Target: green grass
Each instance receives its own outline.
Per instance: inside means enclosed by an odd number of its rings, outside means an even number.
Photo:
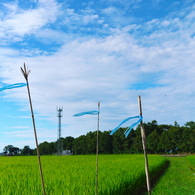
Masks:
[[[187,157],[170,157],[170,165],[165,174],[157,184],[154,188],[152,192],[152,195],[194,195],[195,193],[195,176],[194,171],[192,171],[190,162],[189,162]]]
[[[195,155],[190,155],[186,157],[187,159],[191,164],[190,168],[193,170],[194,170],[195,173]]]
[[[75,155],[71,156],[41,156],[46,191],[47,195],[91,195],[95,194],[95,155],[84,155],[78,156]],[[118,195],[133,194],[138,189],[145,185],[144,155],[99,155],[99,195]],[[0,183],[0,195],[34,195],[41,194],[41,183],[39,173],[37,158],[36,156],[27,156],[25,157],[0,157],[0,168],[1,172]],[[161,169],[161,168],[166,161],[163,157],[156,155],[151,155],[149,158],[149,162],[151,175],[155,175],[156,172]]]

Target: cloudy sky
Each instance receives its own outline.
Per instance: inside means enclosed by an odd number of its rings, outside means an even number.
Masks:
[[[81,117],[73,117],[73,114],[85,111],[97,110],[97,103],[101,101],[100,127],[101,131],[114,129],[125,118],[138,115],[137,96],[141,95],[144,121],[149,122],[155,119],[160,124],[173,124],[176,120],[180,126],[189,121],[194,121],[195,109],[195,22],[195,4],[193,0],[101,0],[97,1],[79,0],[0,0],[0,87],[16,83],[23,83],[25,80],[20,70],[25,62],[30,71],[29,80],[39,143],[46,141],[56,141],[58,128],[57,107],[63,107],[62,128],[62,137],[71,136],[75,137],[97,129],[97,116],[89,115]],[[22,148],[26,145],[35,148],[34,137],[26,87],[13,89],[5,90],[0,92],[0,151],[9,144]]]

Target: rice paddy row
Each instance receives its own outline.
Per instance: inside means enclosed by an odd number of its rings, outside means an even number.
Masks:
[[[95,177],[96,171],[95,155],[86,155],[78,156],[75,155],[71,156],[41,156],[46,190],[47,195],[60,195],[64,194],[69,195],[88,195],[95,194]],[[106,195],[133,194],[145,185],[145,180],[144,159],[143,155],[99,155],[99,187],[98,189],[99,195]],[[38,165],[36,156],[28,156],[26,157],[1,157],[0,160],[1,177],[0,178],[0,194],[5,195],[34,195],[41,194],[41,183],[39,175]],[[149,155],[149,161],[151,176],[154,176],[164,165],[168,161],[164,158],[157,155]]]

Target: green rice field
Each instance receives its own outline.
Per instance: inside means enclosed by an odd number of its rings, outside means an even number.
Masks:
[[[188,155],[190,156],[182,157],[168,157],[170,164],[169,168],[167,169],[165,173],[160,179],[154,187],[152,191],[152,195],[194,195],[195,193],[195,156],[193,155]]]
[[[41,156],[46,192],[47,195],[91,195],[95,194],[96,159],[95,155],[74,155],[70,156]],[[98,195],[116,195],[135,194],[146,185],[145,182],[144,157],[143,155],[99,155],[99,178]],[[37,157],[35,156],[16,156],[12,157],[0,157],[0,167],[1,171],[0,184],[0,195],[35,195],[42,194],[40,178]],[[158,155],[148,155],[151,177],[153,177],[163,168],[167,161],[167,159]]]

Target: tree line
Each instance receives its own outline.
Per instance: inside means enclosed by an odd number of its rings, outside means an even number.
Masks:
[[[177,122],[174,123],[174,125],[167,125],[163,124],[159,125],[156,120],[147,123],[143,123],[146,132],[147,144],[147,149],[148,153],[153,154],[176,153],[195,153],[195,122],[192,121],[188,122],[183,126],[179,126]],[[134,154],[139,154],[143,153],[141,137],[140,128],[139,124],[136,129],[132,130],[128,137],[125,139],[124,133],[127,128],[119,128],[114,135],[110,135],[110,131],[99,131],[99,154],[123,154],[127,153]],[[76,138],[70,136],[66,137],[61,140],[63,144],[63,150],[70,150],[74,154],[96,154],[96,147],[97,131],[89,131],[86,135],[82,135]],[[36,149],[32,149],[28,146],[24,146],[24,148],[20,149],[11,145],[9,145],[4,147],[4,153],[10,155],[36,155]],[[48,143],[50,142],[44,142],[39,144],[40,155],[49,155],[57,153],[57,141]]]

